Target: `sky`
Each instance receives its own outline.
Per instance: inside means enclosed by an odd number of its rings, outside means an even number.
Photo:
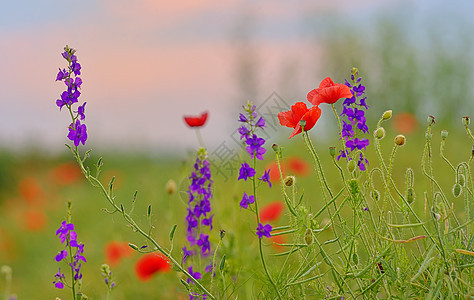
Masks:
[[[39,148],[54,153],[63,152],[70,120],[65,110],[61,112],[55,104],[65,85],[55,80],[58,69],[67,66],[60,54],[66,44],[77,50],[77,57],[82,66],[82,94],[79,102],[86,101],[86,122],[89,138],[86,146],[122,150],[178,151],[198,146],[193,130],[187,128],[182,119],[183,115],[195,115],[209,110],[209,121],[201,131],[206,143],[214,146],[229,138],[237,127],[237,116],[242,104],[249,100],[260,104],[275,93],[288,104],[305,99],[308,91],[316,87],[326,75],[321,68],[321,44],[318,37],[323,36],[328,20],[366,24],[369,29],[371,20],[379,16],[397,14],[402,18],[408,18],[414,24],[422,25],[434,15],[441,20],[428,26],[442,26],[443,20],[467,16],[474,8],[470,1],[452,1],[458,5],[444,5],[443,1],[373,0],[350,1],[346,0],[326,1],[241,0],[163,1],[152,0],[10,1],[0,0],[0,148],[17,149]],[[282,129],[282,138],[291,132]]]

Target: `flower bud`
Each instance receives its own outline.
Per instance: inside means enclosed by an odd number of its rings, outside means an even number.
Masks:
[[[336,152],[336,147],[332,147],[334,146],[330,147],[329,148],[329,154],[332,156],[330,157],[334,157]]]
[[[466,116],[462,117],[462,124],[466,127],[468,127],[470,123],[470,117]]]
[[[465,185],[465,176],[462,174],[458,174],[457,180],[460,185],[463,186]]]
[[[427,119],[428,125],[436,124],[435,123],[435,117],[431,115],[429,115]]]
[[[385,129],[382,127],[377,128],[374,132],[374,137],[378,139],[383,139],[385,136]]]
[[[456,196],[456,198],[460,196],[462,192],[462,188],[460,184],[458,183],[456,183],[453,187],[452,192],[454,196],[455,198]]]
[[[446,140],[446,139],[448,136],[448,131],[446,130],[442,130],[441,132],[441,136],[442,140]]]
[[[289,186],[293,186],[296,180],[294,176],[286,176],[284,179],[284,183],[285,185],[291,187]]]
[[[167,194],[172,195],[177,192],[177,185],[175,181],[171,179],[166,183],[165,188]]]
[[[308,246],[312,244],[313,242],[313,233],[311,229],[309,227],[308,230],[307,228],[304,236],[305,242]]]
[[[405,144],[406,140],[405,136],[403,135],[397,135],[394,140],[394,143],[398,146],[403,146]]]
[[[278,153],[280,151],[280,147],[276,144],[273,144],[272,147],[273,151]]]
[[[347,165],[348,171],[351,173],[355,170],[356,166],[356,164],[355,160],[350,160]]]
[[[304,120],[300,120],[300,123],[299,121],[301,128],[302,126],[303,131],[306,124],[306,121]]]
[[[378,201],[380,198],[380,192],[377,190],[373,190],[371,194],[371,196],[374,201]]]
[[[219,235],[220,235],[220,239],[223,239],[226,233],[226,231],[222,229],[221,228]]]
[[[382,116],[382,118],[383,120],[387,120],[391,118],[392,116],[392,110],[388,110],[384,112]]]
[[[413,203],[415,199],[415,195],[414,190],[411,186],[410,188],[408,188],[406,197],[409,204]]]

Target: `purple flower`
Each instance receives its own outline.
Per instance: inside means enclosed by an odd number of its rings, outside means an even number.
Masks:
[[[61,70],[59,67],[59,71],[56,78],[56,81],[65,79],[69,74],[70,73],[66,71],[66,69]]]
[[[247,138],[249,136],[250,132],[250,130],[246,127],[244,125],[240,127],[239,127],[238,131],[241,136],[240,139]]]
[[[239,175],[238,180],[242,179],[246,181],[247,179],[247,178],[255,176],[256,172],[253,168],[251,168],[246,162],[242,163],[239,173]]]
[[[264,121],[263,117],[260,117],[256,124],[254,125],[257,127],[261,128],[265,127],[265,119]]]
[[[85,124],[81,124],[79,120],[76,120],[75,127],[74,127],[72,122],[69,126],[69,131],[68,138],[72,141],[73,141],[76,147],[81,143],[81,141],[84,146],[87,139],[87,129]]]
[[[60,251],[57,255],[56,254],[55,260],[58,262],[62,260],[67,257],[67,251],[65,250]]]
[[[188,269],[188,271],[193,278],[197,280],[198,280],[202,278],[202,274],[198,272],[194,272],[192,267],[191,265]],[[192,280],[189,278],[187,280],[188,285],[190,283],[194,284],[195,283],[190,281]]]
[[[259,222],[257,229],[256,234],[257,232],[258,237],[261,238],[264,236],[268,238],[272,237],[271,236],[272,226],[269,224],[264,225],[260,223]]]
[[[209,226],[211,231],[213,228],[212,222],[213,216],[212,214],[209,218],[206,218],[202,219],[201,224],[205,226]]]
[[[200,234],[200,237],[198,241],[197,240],[197,244],[200,248],[201,246],[201,252],[204,256],[207,252],[207,255],[210,251],[210,247],[209,236],[204,234]]]
[[[266,141],[262,138],[258,138],[256,134],[252,134],[254,135],[250,138],[247,138],[246,143],[248,145],[250,145],[246,147],[247,152],[251,155],[251,158],[253,158],[255,154],[258,160],[263,160],[263,154],[267,153],[265,148],[261,147],[265,142]]]
[[[62,279],[66,278],[64,277],[66,276],[62,273],[61,272],[59,267],[59,271],[55,275],[56,280],[54,281],[53,282],[56,288],[60,289],[64,288],[64,284],[62,283]]]
[[[239,122],[248,122],[248,120],[246,116],[244,114],[240,113],[239,116]]]
[[[365,150],[366,146],[370,145],[369,144],[369,140],[367,139],[363,139],[359,140],[358,138],[353,139],[355,140],[350,140],[346,142],[346,147],[350,148],[352,153],[356,148],[360,150],[363,149]]]
[[[349,138],[354,136],[354,132],[351,124],[347,123],[343,120],[342,137],[349,137]]]
[[[255,202],[255,197],[252,195],[248,196],[244,191],[243,197],[240,203],[240,206],[245,209],[247,209],[249,204],[251,204]]]
[[[186,262],[187,257],[194,255],[195,252],[191,250],[188,250],[185,245],[182,249],[183,251],[183,261],[182,259],[183,266]]]
[[[263,175],[259,178],[257,178],[264,182],[268,183],[270,188],[271,188],[272,184],[271,186],[270,177],[270,170],[271,169],[265,170]]]
[[[79,106],[78,109],[78,115],[80,116],[81,120],[84,120],[85,118],[85,106],[87,102],[84,102],[83,105]]]

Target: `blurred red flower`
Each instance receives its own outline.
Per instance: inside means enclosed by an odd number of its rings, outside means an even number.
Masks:
[[[275,182],[279,182],[280,180],[280,173],[278,168],[278,164],[276,162],[272,162],[264,169],[269,170],[270,170],[269,174],[270,180],[270,182],[274,183]],[[285,175],[285,167],[281,162],[281,167],[283,175],[283,178]]]
[[[59,185],[67,185],[75,182],[79,180],[81,176],[81,172],[80,168],[76,165],[71,163],[63,163],[58,166],[51,171],[51,176],[55,183]]]
[[[278,117],[281,125],[289,127],[295,129],[289,138],[291,138],[296,135],[302,132],[302,129],[300,124],[300,120],[307,121],[304,127],[305,131],[311,130],[316,123],[321,115],[321,109],[317,106],[313,106],[312,108],[308,109],[305,103],[301,102],[297,102],[296,104],[291,106],[291,110],[286,112],[282,112],[278,113]]]
[[[184,119],[186,123],[189,127],[200,127],[204,125],[206,123],[208,115],[208,112],[204,112],[199,116],[184,116]]]
[[[296,175],[299,176],[307,176],[309,175],[311,171],[310,166],[306,161],[298,157],[290,157],[286,165],[288,169]]]
[[[42,210],[36,209],[30,209],[26,211],[20,216],[20,217],[25,227],[28,231],[39,231],[43,230],[46,226],[48,222],[48,219],[46,215]]]
[[[418,126],[418,122],[416,118],[413,114],[407,112],[403,112],[395,115],[393,119],[393,126],[398,133],[405,134],[410,134],[417,130]]]
[[[107,264],[111,266],[112,267],[116,266],[121,261],[123,257],[129,257],[135,252],[127,245],[129,244],[125,242],[113,241],[109,241],[105,246],[105,256]]]
[[[335,83],[333,81],[329,76],[320,83],[319,88],[313,90],[309,92],[307,96],[307,100],[314,105],[318,105],[324,103],[332,104],[336,102],[341,98],[352,98],[353,96],[352,92],[351,92],[350,88],[343,84]]]
[[[259,218],[261,223],[278,220],[282,213],[284,209],[284,204],[280,202],[276,201],[278,202],[273,202],[268,204],[261,209],[259,213]]]
[[[276,251],[277,250],[281,250],[285,248],[284,246],[278,245],[286,243],[286,240],[284,236],[282,235],[277,235],[275,236],[271,236],[272,244]]]
[[[20,194],[28,204],[42,204],[44,201],[44,192],[38,180],[32,177],[27,177],[22,180],[18,185],[18,191]]]
[[[170,262],[164,255],[160,254],[153,253],[149,253],[142,256],[137,262],[135,266],[135,272],[138,278],[142,281],[146,281],[150,280],[152,276],[156,273],[163,273],[167,272],[171,270]]]

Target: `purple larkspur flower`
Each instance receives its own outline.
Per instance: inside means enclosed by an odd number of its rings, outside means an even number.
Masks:
[[[261,238],[264,236],[268,238],[272,237],[271,236],[272,226],[269,224],[264,225],[260,223],[259,223],[257,228],[256,233],[260,239]]]
[[[258,121],[256,122],[255,126],[261,128],[265,127],[265,123],[266,124],[264,119],[262,118],[264,117],[260,117]]]
[[[188,269],[188,271],[193,278],[197,280],[201,279],[202,278],[202,274],[201,273],[196,271],[196,272],[193,271],[193,267],[191,265]],[[194,281],[193,283],[189,277],[187,280],[188,285],[189,284],[191,283],[194,284]]]
[[[65,79],[65,78],[69,76],[69,72],[65,69],[61,70],[59,67],[59,71],[56,78],[56,81]]]
[[[356,148],[360,150],[364,149],[365,151],[366,146],[370,145],[369,144],[369,140],[367,139],[361,139],[355,138],[354,140],[350,140],[346,142],[346,147],[351,149],[351,151],[354,151]]]
[[[207,218],[203,218],[201,222],[201,224],[205,226],[209,226],[211,231],[213,228],[213,216],[215,215],[211,215],[211,216]]]
[[[264,138],[259,138],[255,133],[251,138],[247,138],[246,143],[248,145],[246,148],[247,151],[251,156],[252,159],[255,155],[259,160],[263,160],[263,154],[267,153],[265,148],[261,147],[265,142]]]
[[[244,114],[240,113],[239,116],[239,122],[244,122],[242,123],[248,122],[248,120],[246,116]]]
[[[243,126],[239,127],[238,131],[241,136],[240,139],[248,138],[249,134],[250,136],[250,131],[246,126],[242,125]]]
[[[61,289],[65,288],[63,283],[62,280],[65,279],[65,275],[61,272],[60,267],[58,273],[55,274],[55,281],[53,281],[53,285],[54,284],[56,288]]]
[[[183,261],[182,259],[183,266],[186,262],[186,259],[191,256],[194,255],[195,252],[192,250],[188,250],[186,246],[185,246],[182,248],[183,252]]]
[[[249,178],[255,176],[256,172],[253,168],[251,168],[245,161],[244,164],[243,162],[239,171],[239,175],[238,180],[240,180],[242,179],[246,181],[248,177]]]
[[[197,245],[201,248],[201,254],[205,255],[210,253],[210,248],[209,235],[201,234],[200,233],[200,238],[196,241]]]
[[[263,175],[259,178],[258,179],[264,182],[268,183],[269,187],[271,188],[272,185],[270,181],[270,169],[266,170],[265,170]]]
[[[240,206],[245,209],[247,209],[249,204],[251,204],[255,202],[255,198],[254,195],[247,195],[244,191],[243,197],[240,203]]]
[[[85,106],[87,102],[85,102],[80,106],[78,108],[78,112],[77,110],[79,117],[80,115],[80,119],[83,120],[85,119]]]
[[[79,120],[76,120],[75,127],[74,127],[72,122],[69,126],[69,131],[68,138],[72,141],[73,141],[76,148],[81,142],[84,146],[87,139],[87,129],[85,124],[81,124]]]

